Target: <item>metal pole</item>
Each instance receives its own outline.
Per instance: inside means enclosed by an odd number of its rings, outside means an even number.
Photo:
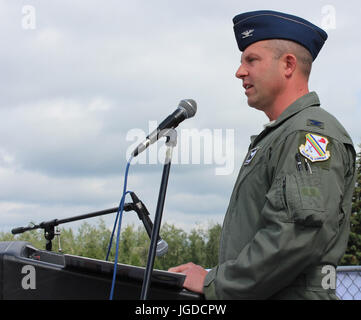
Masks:
[[[167,147],[165,162],[164,164],[161,182],[156,211],[150,246],[148,254],[148,258],[142,288],[140,300],[146,300],[148,297],[152,273],[154,265],[154,261],[156,253],[157,244],[164,206],[167,188],[170,169],[171,165],[171,161],[173,148],[176,144],[177,136],[176,131],[173,129],[167,133],[168,138],[166,143]]]
[[[114,207],[116,208],[112,208],[99,211],[86,214],[72,217],[63,219],[56,219],[49,221],[43,222],[37,225],[33,225],[28,227],[21,227],[15,228],[11,230],[12,234],[17,234],[32,230],[41,228],[45,229],[50,226],[54,227],[64,223],[73,222],[79,220],[90,218],[102,215],[113,213],[118,211],[118,207]],[[125,211],[129,211],[134,210],[133,203],[125,203],[124,210]]]

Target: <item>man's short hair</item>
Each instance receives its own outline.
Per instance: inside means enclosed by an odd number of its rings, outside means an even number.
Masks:
[[[267,41],[266,47],[272,49],[275,54],[274,58],[277,59],[281,58],[281,56],[287,53],[290,53],[294,55],[299,63],[298,65],[302,73],[306,78],[308,80],[311,72],[313,59],[311,54],[306,48],[299,44],[293,41],[280,39],[272,39]]]

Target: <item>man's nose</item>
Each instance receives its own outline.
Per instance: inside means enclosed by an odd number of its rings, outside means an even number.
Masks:
[[[241,64],[238,69],[235,75],[237,78],[241,79],[248,75],[248,73],[246,69],[244,68],[242,64]]]

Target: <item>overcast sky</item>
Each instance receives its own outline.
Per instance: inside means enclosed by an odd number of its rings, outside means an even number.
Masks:
[[[187,231],[200,224],[222,222],[236,177],[249,143],[249,137],[260,132],[267,120],[264,114],[248,107],[241,81],[234,77],[241,55],[237,47],[232,28],[232,18],[242,12],[263,9],[282,11],[300,16],[328,30],[329,38],[314,64],[309,88],[318,93],[323,107],[337,117],[349,132],[355,144],[361,143],[360,121],[361,117],[360,23],[359,14],[361,6],[359,1],[285,1],[185,0],[181,1],[111,0],[63,1],[51,0],[0,0],[0,35],[2,42],[0,54],[0,231],[9,232],[11,228],[53,219],[59,219],[117,206],[121,196],[127,153],[143,134],[147,134],[155,121],[161,121],[176,108],[181,99],[192,98],[198,103],[198,110],[195,117],[182,123],[177,130],[180,138],[192,128],[209,135],[212,144],[200,145],[200,162],[182,160],[180,155],[186,153],[179,139],[170,175],[162,223],[173,223]],[[131,164],[127,189],[134,191],[147,206],[153,221],[162,172],[162,163],[155,160],[164,146],[163,139],[150,148],[137,163]],[[125,213],[123,225],[130,223],[141,225],[135,213]],[[105,217],[107,225],[111,226],[114,219],[113,215]],[[212,154],[206,161],[205,154]]]

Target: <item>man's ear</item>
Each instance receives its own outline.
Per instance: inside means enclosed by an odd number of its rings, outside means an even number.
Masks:
[[[298,61],[295,55],[288,53],[289,54],[285,54],[282,58],[284,68],[285,76],[288,78],[292,76],[296,69]]]

